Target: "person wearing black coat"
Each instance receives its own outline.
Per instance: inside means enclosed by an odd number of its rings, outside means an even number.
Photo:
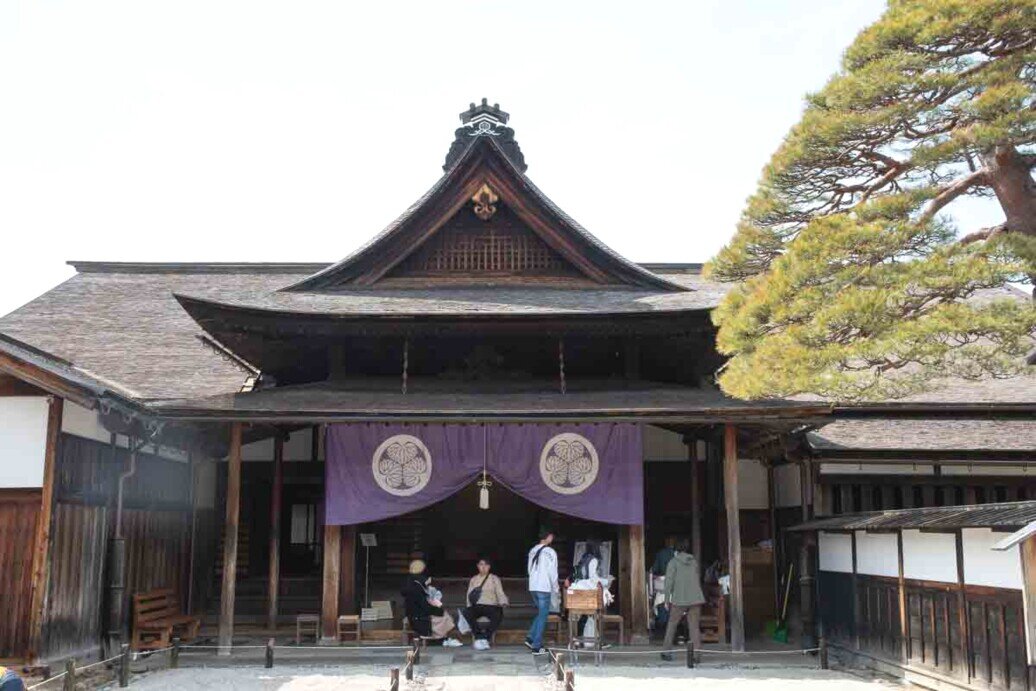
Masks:
[[[426,567],[424,561],[416,560],[410,564],[410,573],[401,590],[404,601],[404,610],[412,630],[417,634],[424,637],[429,637],[433,635],[432,631],[431,616],[444,616],[444,608],[434,606],[428,602],[427,583],[430,579],[426,572]]]

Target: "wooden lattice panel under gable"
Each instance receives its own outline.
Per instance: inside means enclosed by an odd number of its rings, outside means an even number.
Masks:
[[[468,205],[463,208],[436,233],[378,282],[382,285],[405,285],[417,282],[428,283],[428,279],[438,279],[450,283],[475,283],[487,280],[502,282],[525,282],[529,279],[547,283],[586,283],[581,273],[530,229],[502,203],[489,220],[479,219]]]

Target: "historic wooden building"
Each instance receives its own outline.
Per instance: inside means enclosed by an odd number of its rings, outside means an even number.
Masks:
[[[1001,498],[999,491],[971,496],[968,483],[927,482],[950,456],[894,445],[893,425],[979,425],[1016,425],[1013,438],[1032,452],[1032,384],[1019,384],[1017,400],[926,401],[846,410],[817,401],[738,401],[725,396],[712,383],[720,364],[709,316],[725,289],[702,279],[698,264],[635,264],[600,243],[532,184],[506,113],[484,102],[463,113],[440,180],[388,228],[347,258],[333,265],[74,263],[77,275],[0,321],[0,438],[12,440],[0,460],[27,472],[2,475],[0,598],[25,612],[0,633],[0,656],[88,654],[125,632],[129,594],[160,586],[175,588],[185,608],[208,616],[221,644],[230,647],[234,631],[274,628],[303,612],[321,612],[324,635],[333,638],[336,615],[359,607],[364,569],[356,535],[373,531],[382,545],[370,555],[373,586],[387,592],[411,555],[425,555],[437,576],[464,577],[479,554],[490,551],[518,595],[531,534],[545,522],[557,527],[563,562],[577,539],[598,538],[615,544],[618,606],[635,639],[647,631],[646,562],[667,536],[687,533],[704,564],[730,565],[730,643],[737,649],[774,614],[779,574],[793,561],[802,586],[804,633],[810,638],[816,549],[780,534],[777,529],[821,514],[895,505],[918,506],[935,501]],[[558,485],[545,474],[549,458],[537,435],[593,437],[600,429],[630,435],[617,450],[595,441],[590,475]],[[389,431],[418,440],[410,449],[430,466],[401,466],[395,479],[377,478],[380,446],[372,454],[363,443],[388,440]],[[426,503],[422,493],[447,491],[440,473],[453,472],[450,498]],[[489,510],[478,509],[479,480],[492,480]],[[880,462],[900,468],[914,460],[924,471],[893,477]],[[1007,498],[1018,498],[1026,479],[1008,473],[1007,486]],[[625,513],[603,516],[596,508],[621,497]],[[1015,453],[1012,462],[1022,469],[1033,459]],[[532,465],[522,477],[508,475],[524,462]],[[591,492],[605,492],[603,501],[584,502]],[[962,497],[941,488],[960,485]]]

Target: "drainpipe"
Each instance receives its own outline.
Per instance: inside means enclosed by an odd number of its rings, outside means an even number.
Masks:
[[[137,452],[143,445],[142,441],[129,437],[130,456],[127,470],[119,474],[118,478],[114,535],[109,544],[109,569],[108,592],[109,602],[108,655],[120,650],[124,634],[125,615],[126,567],[126,549],[125,540],[122,536],[122,523],[124,488],[126,480],[135,475],[137,468]]]

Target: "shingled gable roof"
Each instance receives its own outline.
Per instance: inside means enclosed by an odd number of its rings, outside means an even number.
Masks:
[[[466,205],[484,184],[488,184],[504,204],[543,241],[595,287],[628,287],[673,292],[685,292],[692,289],[656,274],[626,259],[608,247],[568,216],[528,179],[491,136],[475,136],[438,181],[414,204],[372,240],[344,259],[311,276],[284,288],[285,292],[320,292],[374,286],[404,260],[431,238]]]

